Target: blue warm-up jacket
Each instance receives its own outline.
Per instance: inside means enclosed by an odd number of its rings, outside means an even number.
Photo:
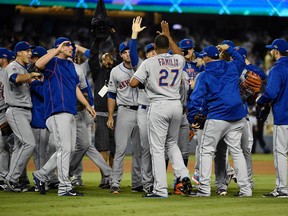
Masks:
[[[268,103],[272,102],[272,106],[274,121],[274,125],[288,125],[288,57],[281,57],[272,68],[269,73],[268,80],[265,93],[261,96],[257,102],[257,103],[261,104]]]
[[[207,119],[212,119],[230,121],[236,121],[241,119],[246,116],[247,112],[244,107],[243,102],[240,96],[239,85],[239,78],[245,66],[245,62],[243,57],[239,54],[234,49],[230,47],[227,51],[232,57],[234,61],[227,62],[223,60],[218,60],[207,63],[203,72],[199,74],[196,83],[195,88],[192,94],[191,94],[189,102],[187,106],[188,108],[188,122],[193,123],[195,114],[200,113],[205,110],[205,105],[207,105],[208,112]]]

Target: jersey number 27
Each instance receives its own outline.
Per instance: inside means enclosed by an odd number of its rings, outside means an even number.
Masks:
[[[166,69],[163,69],[158,73],[162,75],[159,78],[159,86],[166,86],[171,85],[169,86],[174,86],[174,84],[178,76],[179,70],[177,69],[171,69],[170,73]],[[174,76],[172,81],[169,85],[169,80],[172,80],[170,79],[169,78],[169,74],[172,74],[170,75]]]

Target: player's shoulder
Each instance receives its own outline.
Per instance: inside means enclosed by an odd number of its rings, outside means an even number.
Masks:
[[[15,72],[22,68],[22,66],[18,63],[15,61],[12,62],[8,64],[8,65],[5,69],[5,70],[10,72],[11,71],[15,71]]]

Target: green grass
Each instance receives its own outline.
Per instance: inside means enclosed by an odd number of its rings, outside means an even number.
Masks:
[[[199,216],[204,215],[219,215],[224,216],[237,215],[287,215],[288,205],[288,199],[261,198],[262,193],[269,192],[274,188],[275,175],[254,175],[255,187],[252,198],[236,198],[232,195],[238,191],[237,186],[234,182],[229,185],[228,195],[225,197],[220,197],[216,196],[214,187],[212,185],[212,196],[209,198],[193,198],[176,195],[172,195],[167,199],[146,199],[141,197],[141,193],[131,193],[131,177],[130,173],[125,173],[121,185],[121,191],[119,195],[113,195],[108,190],[104,190],[97,187],[100,179],[100,173],[84,172],[83,177],[85,185],[86,186],[75,188],[86,195],[83,197],[57,197],[57,190],[51,190],[45,195],[41,195],[35,192],[18,193],[6,192],[0,191],[0,214],[4,216],[15,215],[25,216],[42,215],[75,215],[96,216],[107,215],[111,216],[115,215],[119,216],[136,215],[151,215],[155,216],[168,215],[195,215]],[[253,155],[253,160],[270,160],[272,164],[273,155]],[[168,173],[168,183],[171,191],[171,186],[173,182],[173,177],[172,173]],[[212,181],[215,180],[213,175]]]

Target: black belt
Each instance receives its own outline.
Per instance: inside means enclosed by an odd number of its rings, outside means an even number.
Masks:
[[[27,107],[17,106],[8,106],[10,107],[19,108],[31,111],[31,108]]]
[[[147,109],[149,107],[145,105],[140,105],[140,108],[143,109]]]
[[[125,107],[129,109],[136,110],[138,110],[138,106],[131,106],[123,105],[119,105]]]

